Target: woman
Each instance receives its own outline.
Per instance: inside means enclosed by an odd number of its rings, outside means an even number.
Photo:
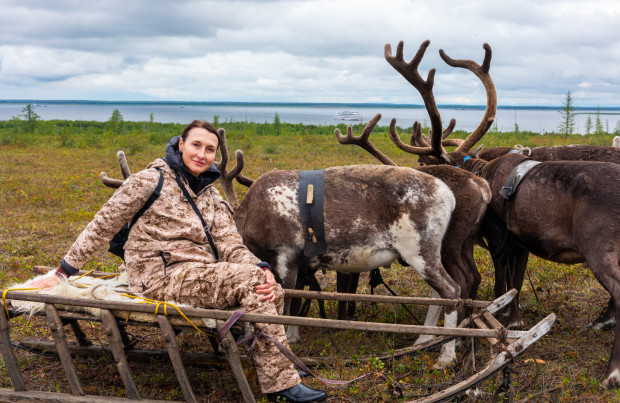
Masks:
[[[38,281],[32,286],[46,288],[59,284],[62,278],[75,274],[95,251],[106,245],[125,223],[129,222],[142,207],[158,184],[161,174],[164,178],[160,195],[132,227],[125,245],[124,257],[128,274],[130,291],[156,300],[173,301],[206,308],[225,308],[239,306],[247,312],[276,315],[282,313],[283,293],[266,263],[262,262],[245,247],[233,221],[231,209],[212,184],[221,175],[213,164],[219,143],[217,130],[205,121],[195,120],[186,127],[180,137],[173,138],[166,147],[166,157],[153,162],[144,170],[130,176],[101,209],[80,235],[62,260],[56,275]],[[259,337],[252,353],[262,391],[272,397],[281,397],[294,402],[317,401],[325,399],[327,393],[304,386],[290,361],[266,338]],[[258,328],[287,346],[284,326],[273,324],[256,324]],[[212,250],[200,219],[181,189],[181,185],[185,186],[207,224],[216,250]]]

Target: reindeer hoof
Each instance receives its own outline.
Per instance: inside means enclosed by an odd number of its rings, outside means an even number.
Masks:
[[[435,369],[439,369],[448,368],[454,366],[456,362],[455,341],[454,340],[447,343],[442,346],[441,354],[435,363],[433,367]]]
[[[523,329],[524,325],[522,321],[520,320],[517,321],[513,323],[510,323],[507,327],[508,330],[519,330]]]
[[[299,328],[296,326],[288,326],[286,331],[286,335],[288,343],[290,344],[299,343],[300,339],[299,332]]]
[[[620,386],[620,371],[616,369],[607,377],[603,383],[604,386],[610,388],[619,388]]]
[[[455,366],[456,362],[456,358],[443,359],[440,357],[435,363],[433,366],[433,369],[440,369],[449,368]]]
[[[587,324],[587,328],[595,330],[613,330],[615,326],[615,320],[613,317],[612,319],[602,320],[597,319],[588,325]]]

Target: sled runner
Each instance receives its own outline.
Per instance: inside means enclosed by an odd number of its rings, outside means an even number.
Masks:
[[[185,307],[177,309],[170,305],[67,297],[31,291],[8,290],[4,292],[0,317],[0,350],[14,389],[0,389],[0,400],[20,401],[26,399],[41,401],[82,401],[86,398],[90,401],[121,401],[141,399],[127,361],[145,356],[160,357],[167,354],[172,364],[185,401],[197,401],[184,367],[196,361],[205,362],[205,357],[181,352],[175,335],[181,330],[192,329],[215,335],[234,311]],[[434,402],[447,400],[468,390],[503,368],[549,331],[555,319],[554,313],[548,316],[528,331],[514,331],[506,329],[492,316],[511,301],[517,291],[513,290],[494,301],[462,301],[441,299],[344,294],[294,290],[284,290],[287,296],[343,301],[361,301],[453,306],[458,304],[474,308],[475,313],[469,316],[456,328],[451,328],[280,316],[275,316],[247,313],[238,320],[237,324],[256,322],[373,332],[437,335],[432,341],[390,353],[391,357],[400,356],[441,344],[455,337],[471,337],[488,340],[497,353],[486,366],[470,377],[444,390],[415,402]],[[22,376],[13,345],[56,353],[60,358],[72,394],[29,390]],[[126,391],[126,398],[85,395],[72,358],[73,355],[100,355],[112,354]],[[46,316],[53,342],[12,341],[9,330],[13,317],[20,315],[15,307],[21,302],[38,302],[44,305],[38,314]],[[234,336],[243,333],[242,327],[233,327],[225,331],[219,342],[246,402],[254,402],[255,398],[244,373]],[[127,340],[124,330],[127,325],[158,327],[168,353],[126,348]],[[108,345],[104,347],[89,346],[80,327],[81,322],[100,323],[106,333]],[[327,363],[325,359],[308,357],[301,360],[308,366]],[[79,343],[67,343],[65,330],[68,324]],[[97,308],[99,315],[68,310],[77,308]],[[139,322],[132,319],[132,314],[144,314],[151,319]],[[90,276],[104,275],[109,273],[94,273]],[[211,328],[206,323],[213,323]]]

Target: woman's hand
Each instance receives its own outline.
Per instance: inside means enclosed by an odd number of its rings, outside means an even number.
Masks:
[[[264,271],[266,280],[265,284],[258,285],[256,288],[256,292],[259,294],[266,294],[262,298],[262,300],[269,300],[269,302],[273,302],[275,299],[275,295],[274,291],[277,284],[274,276],[272,272],[268,269]]]
[[[53,275],[53,276],[44,277],[34,281],[29,285],[34,288],[49,289],[54,287],[60,284],[60,279],[57,275]]]

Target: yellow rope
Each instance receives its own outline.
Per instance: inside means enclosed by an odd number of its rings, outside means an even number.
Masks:
[[[98,277],[99,279],[103,279],[113,277],[118,276],[121,274],[119,273],[113,273],[115,274],[111,274],[103,276]]]
[[[94,270],[91,270],[77,277],[70,280],[68,281],[73,282],[74,282],[94,272]]]
[[[6,298],[6,294],[10,291],[26,291],[39,290],[42,288],[8,288],[10,289],[5,289],[2,294],[2,300],[3,304],[7,317],[7,319],[10,319],[10,317],[7,305]]]
[[[94,271],[95,270],[91,270],[78,277],[74,278],[70,280],[69,281],[75,285],[82,288],[89,288],[87,287],[91,285],[90,284],[84,285],[76,282],[78,280],[93,273]],[[100,279],[104,279],[117,276],[121,274],[119,273],[115,273],[113,274],[97,277],[92,277],[95,278]]]
[[[181,309],[174,304],[162,301],[155,300],[143,297],[136,296],[127,294],[120,294],[123,296],[128,297],[134,299],[138,299],[143,300],[138,303],[145,303],[155,305],[154,315],[159,314],[159,307],[163,305],[164,309],[164,315],[168,316],[167,307],[170,306],[174,308],[190,325],[196,329],[199,333],[209,335],[208,333],[204,332],[197,327],[181,310]],[[127,319],[127,321],[129,317],[129,313]]]

